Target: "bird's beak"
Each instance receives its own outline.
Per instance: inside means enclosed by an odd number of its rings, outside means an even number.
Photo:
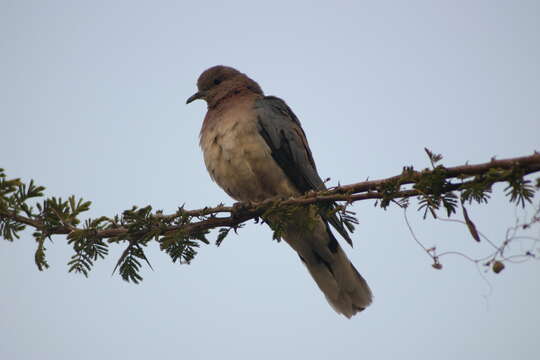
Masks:
[[[186,104],[188,104],[196,100],[200,99],[204,97],[204,93],[202,92],[198,92],[196,93],[187,99]]]

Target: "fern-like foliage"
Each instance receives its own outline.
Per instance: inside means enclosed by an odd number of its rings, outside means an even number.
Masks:
[[[54,197],[44,198],[44,187],[36,185],[32,180],[26,184],[19,179],[8,179],[3,169],[0,169],[0,237],[11,242],[21,237],[21,232],[29,227],[33,229],[32,235],[37,244],[34,257],[37,268],[41,271],[50,267],[45,254],[52,235],[66,235],[68,243],[74,250],[68,264],[68,271],[87,276],[98,260],[107,258],[110,245],[125,246],[113,272],[117,271],[124,280],[136,283],[142,281],[141,269],[145,263],[151,269],[151,264],[145,253],[145,248],[152,242],[157,242],[160,249],[168,255],[174,263],[189,264],[195,257],[202,244],[209,244],[208,236],[211,229],[218,229],[215,244],[219,246],[230,233],[241,228],[248,219],[268,224],[273,230],[273,238],[279,240],[291,225],[297,230],[309,232],[313,230],[319,215],[327,219],[336,217],[340,225],[352,232],[358,221],[348,207],[354,201],[374,199],[378,205],[385,209],[392,204],[407,208],[412,197],[418,199],[418,209],[425,219],[429,214],[436,219],[441,210],[448,217],[457,216],[457,210],[461,206],[465,223],[475,241],[480,241],[481,237],[464,205],[473,203],[486,204],[491,199],[493,183],[506,183],[505,192],[510,202],[522,207],[532,202],[535,192],[540,186],[540,179],[536,179],[535,185],[526,175],[540,171],[540,154],[519,158],[496,161],[478,165],[449,168],[442,165],[443,156],[425,148],[431,168],[416,172],[412,166],[405,166],[400,175],[381,180],[336,187],[324,191],[309,193],[294,199],[270,199],[260,204],[236,204],[232,208],[221,204],[216,207],[189,211],[181,207],[173,214],[164,215],[162,211],[154,211],[151,206],[130,208],[119,215],[81,220],[85,212],[89,210],[91,202],[71,196],[66,199]],[[504,268],[502,251],[486,262],[496,273]],[[435,268],[443,268],[434,250],[428,249],[432,254]],[[540,223],[540,216],[531,221],[527,226]]]

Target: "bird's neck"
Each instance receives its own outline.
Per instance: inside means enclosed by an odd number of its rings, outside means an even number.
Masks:
[[[213,106],[208,105],[208,110],[203,122],[200,134],[201,141],[205,134],[212,132],[213,128],[226,119],[236,118],[235,114],[251,108],[257,99],[263,97],[263,95],[250,91],[244,90],[237,93],[234,93],[230,95],[224,96],[214,103]]]
[[[261,97],[262,95],[255,92],[250,88],[245,86],[240,87],[232,88],[227,89],[228,91],[221,92],[216,94],[213,98],[208,100],[208,110],[217,110],[221,108],[229,106],[237,101],[240,101],[247,97]]]

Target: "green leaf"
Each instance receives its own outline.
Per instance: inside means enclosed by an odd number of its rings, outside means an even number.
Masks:
[[[38,246],[35,253],[35,262],[39,270],[39,271],[43,271],[44,269],[49,268],[49,265],[46,259],[45,253],[46,249],[44,246],[45,237],[41,235],[38,239]]]
[[[424,148],[424,149],[428,156],[433,167],[435,167],[437,162],[438,162],[443,159],[443,156],[440,154],[436,154],[431,151],[427,148]]]
[[[447,216],[450,217],[452,213],[456,213],[457,205],[458,204],[457,200],[457,196],[452,192],[443,195],[442,200],[443,205],[447,211]]]
[[[222,242],[226,237],[231,229],[232,228],[221,228],[220,230],[219,228],[219,233],[215,243],[218,247],[220,246]]]
[[[521,205],[524,209],[525,205],[525,201],[531,203],[535,193],[534,187],[530,184],[530,180],[526,180],[521,177],[517,177],[509,180],[509,185],[505,189],[507,196],[510,196],[510,201],[516,203],[516,205]]]

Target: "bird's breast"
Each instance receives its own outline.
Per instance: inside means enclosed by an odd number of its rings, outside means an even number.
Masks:
[[[287,197],[298,194],[282,170],[272,157],[271,150],[258,132],[256,118],[249,108],[227,110],[214,113],[208,112],[201,134],[200,144],[203,151],[205,164],[212,179],[232,197],[239,201],[259,201],[276,196]]]

